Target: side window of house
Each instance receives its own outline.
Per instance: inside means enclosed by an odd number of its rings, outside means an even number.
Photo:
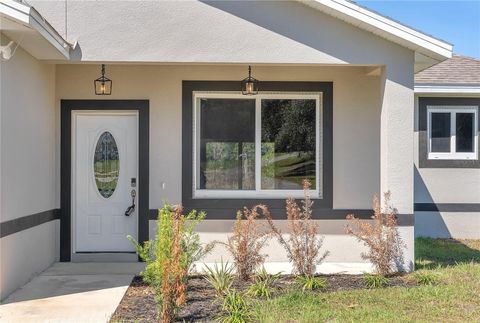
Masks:
[[[427,106],[428,120],[428,159],[473,160],[478,159],[478,106]]]
[[[320,139],[321,135],[320,122],[321,113],[320,100],[321,93],[311,94],[263,94],[250,98],[235,94],[205,93],[196,93],[194,115],[194,196],[198,198],[207,197],[284,197],[302,193],[302,181],[305,177],[310,180],[315,197],[321,197],[320,187]]]

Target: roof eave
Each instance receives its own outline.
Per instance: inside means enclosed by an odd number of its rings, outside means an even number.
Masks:
[[[39,49],[30,44],[19,44],[26,50],[35,57],[39,59],[61,59],[68,60],[70,57],[70,51],[72,47],[40,14],[35,8],[12,0],[0,0],[0,15],[3,19],[7,19],[20,27],[14,34],[6,30],[0,29],[5,35],[18,43],[22,40],[24,35],[27,35],[42,38],[45,40],[42,44],[45,48]]]
[[[453,45],[425,34],[379,14],[348,1],[342,0],[296,0],[305,4],[367,31],[372,32],[379,36],[405,47],[432,59],[433,61],[430,66],[452,57]]]

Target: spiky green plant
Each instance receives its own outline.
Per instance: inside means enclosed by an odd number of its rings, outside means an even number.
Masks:
[[[234,290],[229,290],[226,294],[223,301],[222,307],[223,313],[218,319],[219,322],[226,323],[244,323],[253,321],[253,316],[249,308],[246,298],[240,293]]]
[[[363,281],[365,285],[369,288],[379,288],[383,287],[387,285],[389,281],[388,278],[382,275],[378,274],[377,275],[365,273],[363,276]]]
[[[314,290],[323,289],[327,287],[327,283],[325,279],[313,276],[305,275],[307,276],[297,276],[296,278],[297,284],[298,282],[301,286],[303,291],[310,290]]]
[[[204,279],[209,282],[211,286],[215,289],[217,296],[221,296],[225,295],[230,288],[234,280],[233,269],[235,268],[229,264],[228,261],[224,263],[222,258],[220,264],[216,263],[214,264],[213,269],[205,265],[206,274]]]

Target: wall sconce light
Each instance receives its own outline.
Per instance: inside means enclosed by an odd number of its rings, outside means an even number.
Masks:
[[[96,96],[97,95],[111,95],[112,88],[112,84],[113,82],[109,78],[105,77],[105,66],[106,65],[102,64],[101,75],[102,73],[101,77],[97,78],[94,82],[94,87]]]
[[[251,76],[251,66],[249,66],[248,69],[248,77],[241,81],[241,87],[243,96],[244,95],[254,95],[258,94],[258,85],[259,81]]]

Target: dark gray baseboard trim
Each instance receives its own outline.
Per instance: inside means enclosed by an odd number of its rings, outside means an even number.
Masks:
[[[443,212],[480,212],[480,203],[414,203],[414,210],[418,212],[426,211],[426,212],[430,211]]]
[[[373,210],[363,209],[317,209],[313,211],[313,218],[316,220],[345,220],[347,215],[352,214],[361,219],[370,219],[373,213]],[[207,213],[206,221],[211,220],[235,220],[236,210],[228,209],[207,209],[203,210]],[[414,226],[414,214],[398,214],[398,218],[397,220],[398,226]],[[286,218],[284,209],[270,209],[273,219],[278,220],[285,220]],[[158,209],[149,209],[149,220],[156,220],[158,215]],[[189,210],[185,210],[187,213]]]
[[[18,232],[23,231],[50,221],[60,219],[60,209],[52,209],[38,213],[25,216],[4,222],[0,224],[0,238],[2,238]]]

